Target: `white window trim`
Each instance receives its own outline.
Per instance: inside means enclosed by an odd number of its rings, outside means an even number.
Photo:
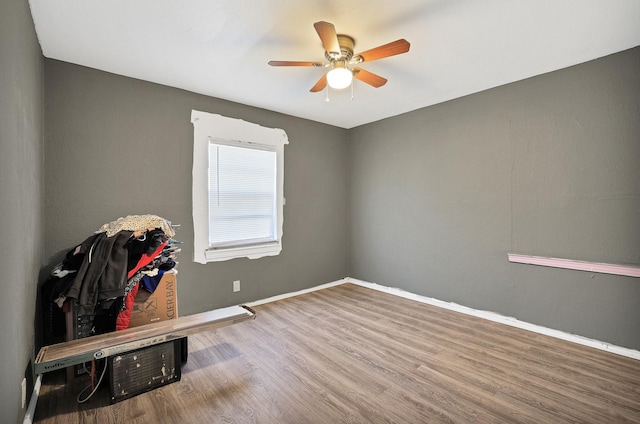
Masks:
[[[209,262],[226,260],[245,257],[252,259],[268,256],[274,256],[280,254],[282,247],[282,235],[284,196],[283,192],[284,170],[284,146],[289,143],[286,133],[280,129],[265,127],[238,119],[230,118],[215,114],[192,110],[191,121],[194,127],[192,202],[194,230],[194,262],[205,264]],[[269,244],[221,249],[209,249],[208,227],[208,148],[211,139],[232,140],[236,142],[269,145],[275,147],[277,156],[277,213],[278,217],[277,226],[277,241]]]

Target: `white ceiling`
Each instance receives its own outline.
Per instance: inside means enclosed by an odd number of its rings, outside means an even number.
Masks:
[[[350,128],[526,78],[577,64],[640,45],[640,0],[394,0],[189,0],[29,0],[43,56],[89,67],[346,128]],[[364,69],[387,78],[390,82],[378,89],[355,80],[353,100],[350,89],[329,92],[330,102],[325,102],[326,92],[313,93],[308,92],[325,70],[321,68],[267,66],[269,60],[324,61],[324,50],[312,23],[323,20],[333,23],[338,33],[350,34],[356,41],[356,53],[402,38],[412,43],[409,53],[359,65]]]

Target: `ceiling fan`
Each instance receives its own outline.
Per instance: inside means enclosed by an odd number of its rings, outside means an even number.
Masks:
[[[267,63],[272,66],[302,66],[330,68],[310,90],[312,92],[322,91],[328,84],[331,88],[340,89],[348,87],[352,82],[353,77],[376,88],[386,85],[387,79],[358,67],[356,65],[408,52],[411,44],[403,38],[354,55],[355,41],[353,37],[342,34],[337,34],[334,25],[320,20],[313,25],[321,40],[328,63],[304,61],[271,61]]]

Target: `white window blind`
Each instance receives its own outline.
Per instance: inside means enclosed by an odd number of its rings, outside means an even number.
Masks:
[[[276,152],[273,146],[242,145],[227,141],[212,140],[209,145],[209,247],[214,249],[275,242],[277,218],[276,209],[277,192],[276,187]]]

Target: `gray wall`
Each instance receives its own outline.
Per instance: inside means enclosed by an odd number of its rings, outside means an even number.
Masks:
[[[103,224],[129,214],[157,214],[181,226],[175,237],[184,243],[178,266],[178,297],[180,314],[185,315],[307,288],[348,276],[348,224],[347,133],[341,129],[192,93],[53,60],[45,60],[45,142],[45,256],[50,267],[60,260],[61,254],[83,240]],[[192,108],[285,130],[290,142],[285,148],[285,164],[283,250],[279,256],[253,260],[243,259],[201,265],[193,262],[193,232],[191,201],[193,127],[190,121]],[[232,293],[232,280],[241,280],[241,292]]]
[[[33,357],[35,335],[34,324],[38,271],[42,262],[43,222],[42,206],[43,172],[43,61],[27,2],[23,0],[8,0],[0,2],[0,226],[4,243],[3,252],[0,256],[2,301],[0,312],[1,339],[0,348],[0,410],[2,414],[1,422],[21,422],[24,411],[21,407],[21,384],[23,377],[27,377],[29,391],[34,383],[29,360]]]
[[[640,47],[615,55],[350,130],[351,273],[353,277],[484,310],[490,310],[529,322],[640,350],[640,279],[508,263],[507,252],[599,262],[640,264]]]

